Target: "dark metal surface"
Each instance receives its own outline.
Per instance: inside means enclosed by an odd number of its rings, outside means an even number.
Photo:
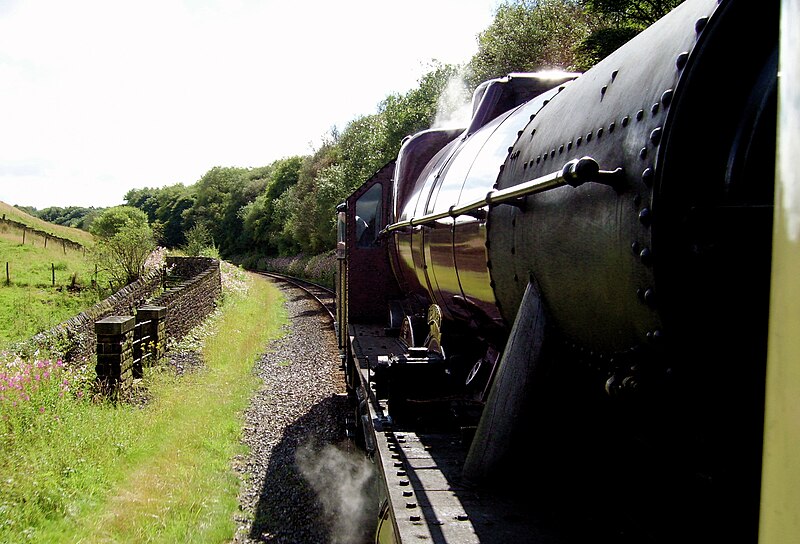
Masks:
[[[647,334],[663,326],[659,314],[639,295],[654,285],[654,268],[644,265],[630,249],[633,242],[644,248],[652,247],[652,233],[648,222],[642,220],[652,208],[652,191],[639,177],[646,168],[653,168],[657,153],[649,135],[664,124],[667,108],[660,103],[664,92],[677,88],[681,73],[675,66],[675,56],[696,46],[695,20],[712,14],[718,3],[714,0],[683,3],[677,10],[636,37],[628,46],[610,56],[556,95],[527,125],[506,162],[497,186],[503,190],[525,179],[547,173],[568,160],[589,154],[607,171],[622,167],[626,180],[617,188],[589,184],[575,189],[566,187],[527,199],[524,210],[506,206],[494,208],[490,215],[490,255],[498,299],[505,318],[513,319],[530,275],[535,276],[560,331],[571,341],[611,355],[647,342]]]
[[[373,459],[391,507],[390,514],[398,542],[428,542],[458,544],[488,543],[495,544],[549,542],[556,533],[552,519],[545,519],[545,513],[537,517],[524,495],[500,494],[477,488],[464,479],[461,473],[467,449],[464,439],[457,431],[416,431],[397,424],[390,418],[386,400],[379,400],[370,384],[371,374],[369,368],[377,364],[376,355],[404,349],[391,338],[386,338],[381,328],[356,325],[350,328],[353,354],[360,369],[360,383],[366,393],[365,411],[376,446]]]
[[[403,541],[467,542],[582,541],[648,542],[753,540],[758,521],[758,494],[770,259],[777,68],[777,1],[754,6],[742,0],[686,0],[673,12],[585,74],[521,103],[505,103],[501,85],[485,84],[476,94],[476,119],[462,135],[432,131],[411,139],[402,150],[393,181],[394,202],[377,260],[389,256],[399,290],[393,297],[371,283],[347,282],[350,306],[359,311],[354,293],[392,307],[392,326],[351,327],[348,362],[366,428],[392,502],[381,530]],[[347,269],[366,277],[370,259],[357,253]],[[508,499],[519,489],[530,490],[534,505]],[[426,329],[426,314],[442,312],[441,326]],[[472,433],[474,437],[466,475],[461,472]],[[519,533],[502,534],[520,519]],[[496,507],[517,512],[508,519]]]

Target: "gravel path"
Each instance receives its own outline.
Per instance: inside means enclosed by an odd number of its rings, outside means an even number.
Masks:
[[[351,543],[364,541],[363,523],[357,513],[365,511],[361,491],[370,481],[370,466],[361,453],[348,450],[344,434],[344,419],[347,407],[347,399],[334,336],[327,314],[295,287],[275,282],[284,293],[291,324],[285,337],[270,344],[254,370],[264,383],[252,400],[246,415],[244,441],[251,449],[249,457],[237,459],[236,469],[241,476],[239,527],[234,542],[239,544],[259,542],[282,543]]]

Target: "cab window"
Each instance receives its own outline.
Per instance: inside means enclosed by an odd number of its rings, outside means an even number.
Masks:
[[[357,247],[372,247],[376,245],[378,235],[382,227],[382,184],[376,184],[364,193],[356,202],[355,219],[356,243]]]

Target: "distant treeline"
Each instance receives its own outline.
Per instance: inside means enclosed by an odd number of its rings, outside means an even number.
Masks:
[[[34,207],[17,205],[17,208],[33,216],[52,223],[59,225],[76,228],[88,231],[93,219],[105,208],[85,207],[72,206],[68,207],[50,207],[39,210]]]
[[[404,136],[434,126],[441,101],[457,87],[465,103],[478,82],[513,72],[527,72],[558,67],[570,70],[585,70],[668,11],[679,0],[517,0],[501,3],[491,25],[478,36],[479,50],[466,66],[436,65],[406,94],[391,94],[378,104],[377,113],[356,117],[341,132],[334,127],[313,155],[288,157],[259,168],[214,167],[194,184],[130,190],[125,202],[146,212],[160,242],[170,248],[187,244],[187,233],[193,242],[205,238],[216,246],[221,257],[242,262],[265,255],[318,254],[335,246],[334,212],[336,205],[386,163],[395,158]]]

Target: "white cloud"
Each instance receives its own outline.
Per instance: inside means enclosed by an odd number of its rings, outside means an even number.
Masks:
[[[403,92],[414,86],[432,59],[455,63],[467,61],[476,48],[476,34],[489,24],[497,0],[408,0],[402,3],[374,0],[283,2],[272,1],[154,0],[131,2],[77,0],[14,2],[0,6],[0,200],[43,207],[53,205],[110,205],[120,203],[129,188],[194,182],[212,166],[261,166],[286,155],[309,153],[311,141],[318,141],[334,124],[341,128],[357,115],[373,113],[379,101],[391,92]]]

